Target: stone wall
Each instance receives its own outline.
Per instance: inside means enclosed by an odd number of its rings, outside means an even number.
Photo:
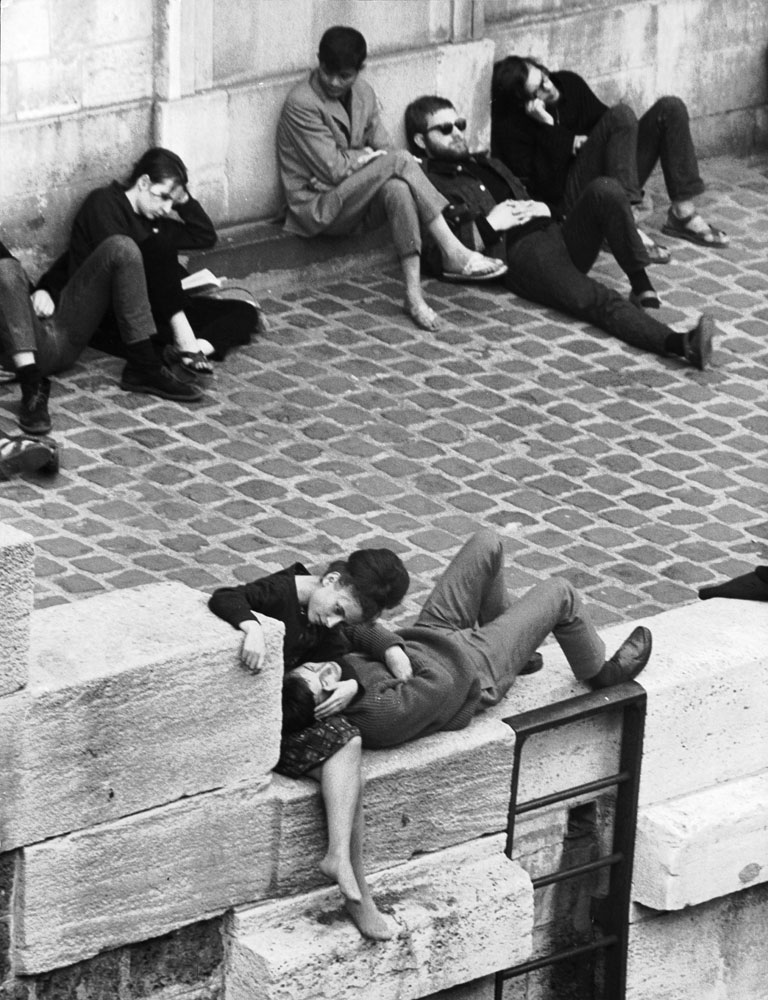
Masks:
[[[507,700],[460,732],[439,734],[399,748],[364,754],[367,864],[375,897],[397,924],[397,938],[375,945],[362,939],[344,914],[338,889],[328,887],[317,868],[327,839],[317,785],[271,774],[279,746],[280,624],[267,623],[268,667],[256,677],[239,667],[237,635],[207,611],[203,596],[178,583],[156,584],[31,611],[32,542],[19,531],[1,530],[2,619],[20,655],[0,669],[0,997],[4,1000],[102,1000],[211,1000],[215,997],[314,1000],[425,998],[491,1000],[494,971],[590,934],[589,899],[606,891],[604,875],[577,886],[533,892],[531,879],[604,853],[612,814],[611,794],[591,795],[520,818],[511,862],[503,854],[515,733],[502,718],[583,693],[556,645],[545,646],[546,670],[520,680]],[[768,608],[758,603],[715,600],[669,611],[647,621],[654,633],[654,658],[642,677],[648,699],[631,921],[627,998],[722,995],[761,1000],[768,971],[764,942],[768,926],[767,703],[754,694],[768,685]],[[610,713],[529,739],[518,794],[525,800],[615,772],[619,720]],[[506,986],[505,999],[561,996],[563,977],[591,979],[590,971],[578,967]],[[604,630],[610,648],[625,638],[627,626]],[[333,969],[318,989],[330,953]]]
[[[488,144],[488,91],[493,59],[513,51],[536,54],[555,67],[566,65],[583,72],[607,101],[623,98],[640,108],[665,91],[681,95],[689,104],[701,153],[747,152],[767,142],[765,59],[768,11],[760,0],[584,0],[577,4],[554,0],[241,0],[3,0],[0,40],[0,118],[3,185],[0,200],[3,235],[35,274],[63,247],[73,211],[88,190],[122,175],[147,146],[156,142],[176,149],[189,164],[194,189],[220,226],[274,217],[281,203],[274,148],[276,120],[287,90],[313,65],[318,38],[330,23],[352,23],[366,34],[371,53],[366,74],[384,99],[386,120],[394,135],[402,139],[402,110],[417,93],[440,92],[453,99],[473,124],[469,140],[478,145]],[[290,33],[284,28],[290,10]]]

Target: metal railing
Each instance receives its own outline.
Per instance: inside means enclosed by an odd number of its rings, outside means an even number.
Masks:
[[[533,891],[592,872],[608,870],[609,893],[598,901],[593,899],[593,925],[597,931],[592,941],[524,962],[496,973],[495,1000],[503,1000],[503,985],[510,979],[569,960],[591,956],[599,951],[604,953],[604,995],[607,1000],[625,999],[630,896],[647,693],[634,681],[508,717],[504,720],[516,733],[506,851],[508,857],[512,858],[516,817],[541,808],[615,787],[616,793],[611,852],[597,859],[532,879]],[[530,736],[588,719],[606,713],[622,713],[618,772],[519,804],[517,799],[523,749]]]

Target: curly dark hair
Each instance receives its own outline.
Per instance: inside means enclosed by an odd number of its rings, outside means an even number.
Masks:
[[[284,733],[288,733],[300,730],[312,725],[314,721],[315,703],[314,696],[304,678],[290,670],[284,677],[282,689],[282,716],[283,720],[282,729]]]

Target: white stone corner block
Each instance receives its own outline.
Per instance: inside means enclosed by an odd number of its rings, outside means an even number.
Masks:
[[[640,807],[686,794],[768,768],[768,699],[759,695],[768,688],[768,604],[726,599],[711,599],[668,611],[643,621],[653,632],[654,644],[651,659],[638,680],[648,694],[640,794]]]
[[[0,728],[4,733],[0,757],[0,850],[31,844],[45,838],[109,821],[212,789],[266,783],[279,754],[283,626],[271,620],[264,622],[269,666],[256,677],[240,666],[238,633],[206,609],[205,596],[179,583],[163,583],[115,592],[33,613],[30,674],[27,689],[0,700]]]
[[[230,919],[225,978],[227,1000],[358,1000],[362,995],[377,1000],[412,1000],[486,975],[529,958],[532,944],[533,890],[528,876],[503,854],[503,837],[495,837],[432,854],[381,873],[370,880],[374,896],[399,929],[392,941],[372,942],[362,937],[346,916],[337,889],[328,889],[235,912]]]
[[[0,522],[0,696],[16,691],[26,685],[28,672],[30,617],[33,604],[34,562],[34,545],[32,536]]]
[[[639,813],[634,867],[633,900],[657,910],[677,910],[740,891],[768,880],[768,769],[760,774],[731,781],[685,796],[647,807]]]

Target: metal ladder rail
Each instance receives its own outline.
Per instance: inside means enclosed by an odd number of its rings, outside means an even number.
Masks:
[[[516,733],[506,851],[508,857],[512,856],[516,816],[609,787],[617,787],[611,853],[594,861],[542,876],[532,881],[534,890],[605,867],[610,868],[610,887],[608,896],[596,907],[596,920],[607,932],[588,944],[527,961],[496,973],[495,1000],[503,1000],[503,984],[510,979],[569,959],[606,949],[605,993],[612,1000],[624,1000],[626,988],[626,964],[629,930],[628,921],[639,787],[646,705],[646,691],[634,681],[625,684],[580,696],[503,719]],[[531,735],[572,724],[608,712],[622,712],[619,770],[612,775],[518,804],[517,799],[523,747]]]

